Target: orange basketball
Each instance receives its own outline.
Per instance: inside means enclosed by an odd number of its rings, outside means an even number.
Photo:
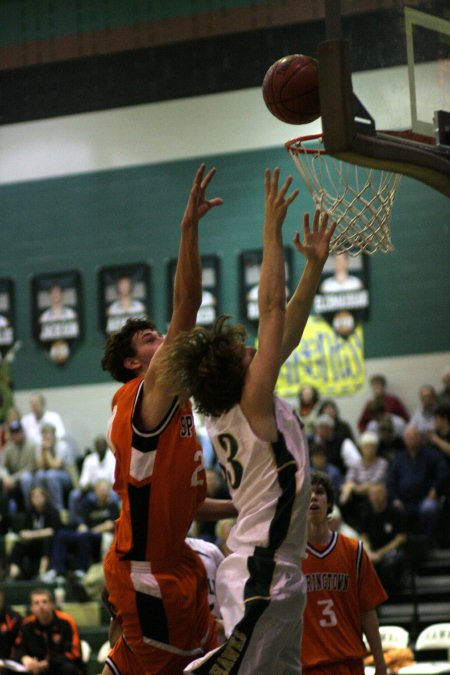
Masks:
[[[281,121],[291,124],[307,124],[320,117],[319,81],[318,76],[318,61],[311,57],[299,54],[295,54],[283,57],[275,62],[267,71],[262,84],[262,92],[265,103],[270,112]]]

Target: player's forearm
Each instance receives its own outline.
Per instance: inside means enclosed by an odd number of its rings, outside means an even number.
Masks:
[[[308,261],[296,289],[287,306],[284,325],[283,343],[282,352],[284,362],[300,342],[307,322],[309,317],[312,305],[318,286],[323,268],[324,263],[320,262],[314,262],[312,263]]]
[[[285,310],[285,265],[281,227],[266,222],[264,229],[263,256],[258,294],[258,303],[260,319],[274,310]]]
[[[375,608],[361,613],[361,618],[362,628],[369,644],[370,650],[374,659],[374,662],[377,673],[386,673],[386,668],[379,630],[378,620]]]
[[[209,498],[207,497],[197,512],[196,519],[204,522],[211,521],[215,521],[223,519],[233,518],[237,517],[238,513],[236,509],[230,500]]]
[[[173,310],[182,313],[186,316],[186,320],[190,321],[195,324],[196,315],[201,304],[202,291],[201,280],[201,263],[199,249],[198,223],[191,223],[187,224],[183,223],[174,285],[173,304]]]

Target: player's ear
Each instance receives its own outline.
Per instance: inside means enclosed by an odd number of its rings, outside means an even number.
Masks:
[[[133,356],[134,357],[126,357],[123,362],[124,367],[130,370],[134,370],[139,369],[141,365],[140,361],[137,357]]]

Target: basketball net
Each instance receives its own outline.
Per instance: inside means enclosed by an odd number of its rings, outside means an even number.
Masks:
[[[323,146],[321,133],[291,140],[286,143],[286,147],[311,194],[317,207],[329,214],[331,222],[336,221],[337,226],[330,245],[330,253],[345,253],[355,256],[363,252],[371,255],[377,251],[388,252],[393,250],[390,231],[390,218],[395,195],[401,179],[400,174],[353,165],[329,156]],[[314,145],[304,145],[309,141],[317,141]]]

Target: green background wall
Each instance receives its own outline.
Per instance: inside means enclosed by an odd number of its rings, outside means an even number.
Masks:
[[[19,358],[12,369],[16,389],[61,386],[107,381],[109,377],[101,371],[99,364],[104,338],[98,327],[97,270],[102,266],[148,261],[151,265],[151,314],[164,328],[167,308],[166,263],[177,254],[180,220],[192,178],[199,161],[189,160],[10,185],[0,186],[0,247],[1,277],[9,276],[15,281],[17,338],[24,344]],[[450,329],[448,225],[448,200],[433,190],[413,180],[403,178],[394,207],[392,233],[395,250],[391,255],[377,254],[369,259],[371,306],[370,319],[365,325],[365,357],[371,358],[445,351],[449,346]],[[265,166],[280,165],[283,176],[294,171],[291,161],[283,149],[211,157],[207,166],[216,165],[218,172],[209,194],[222,196],[226,204],[208,215],[201,225],[201,247],[204,254],[218,253],[221,260],[222,283],[221,311],[238,315],[238,255],[240,250],[260,247],[263,212],[263,174]],[[65,366],[55,366],[31,337],[31,275],[46,272],[57,272],[75,268],[81,270],[84,305],[84,339]],[[313,210],[310,195],[302,187],[302,194],[290,211],[285,230],[285,240],[289,242],[301,220],[303,209]],[[299,257],[294,256],[294,273],[299,274],[303,265]]]

